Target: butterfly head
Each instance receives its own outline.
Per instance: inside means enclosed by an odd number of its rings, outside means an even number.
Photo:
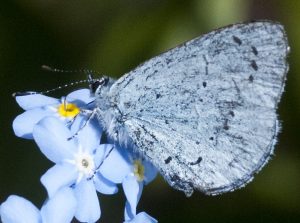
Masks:
[[[88,76],[89,89],[90,87],[91,94],[97,94],[97,93],[100,89],[108,84],[109,80],[109,78],[104,76],[99,79],[94,79],[90,73]]]

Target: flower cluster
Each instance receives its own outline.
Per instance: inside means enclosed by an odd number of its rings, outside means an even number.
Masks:
[[[20,137],[34,140],[43,154],[55,164],[39,179],[47,191],[48,196],[40,210],[29,201],[21,197],[14,195],[9,196],[6,201],[2,203],[0,209],[2,223],[20,223],[24,222],[41,223],[64,223],[71,222],[75,217],[78,222],[97,222],[100,218],[101,212],[98,194],[116,194],[119,189],[118,185],[121,185],[126,197],[126,202],[124,210],[124,223],[153,223],[157,221],[144,212],[137,213],[137,206],[144,186],[153,180],[157,174],[156,169],[147,161],[129,149],[115,144],[110,144],[103,142],[102,137],[103,132],[97,120],[89,116],[89,111],[93,111],[94,99],[87,88],[73,92],[60,100],[39,94],[29,94],[16,97],[17,102],[26,111],[14,119],[13,126],[15,134]]]

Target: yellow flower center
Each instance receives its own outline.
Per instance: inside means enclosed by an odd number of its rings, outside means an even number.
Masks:
[[[140,160],[135,160],[134,163],[134,171],[133,169],[134,174],[136,177],[138,181],[143,181],[144,179],[144,174],[145,170],[143,165],[142,164]]]
[[[72,118],[79,114],[80,110],[76,105],[71,103],[65,103],[67,102],[60,104],[58,108],[58,112],[60,116],[67,118]]]

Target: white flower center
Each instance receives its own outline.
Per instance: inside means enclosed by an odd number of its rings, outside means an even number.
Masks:
[[[93,159],[93,158],[90,154],[82,152],[80,152],[75,155],[74,165],[75,164],[79,173],[87,177],[91,177],[94,173],[95,165]]]
[[[79,183],[83,178],[88,179],[93,177],[95,169],[95,162],[94,164],[93,156],[87,152],[83,150],[81,146],[79,146],[78,151],[75,155],[74,153],[74,159],[70,160],[68,159],[64,161],[74,165],[76,168],[78,172],[78,176],[76,182],[77,183]]]
[[[83,149],[81,145],[79,145],[77,153],[76,152],[73,156],[75,157],[72,159],[65,159],[64,161],[70,164],[74,165],[78,172],[78,176],[76,182],[77,185],[83,178],[88,180],[92,178],[94,178],[93,177],[95,173],[95,166],[94,159],[93,155],[92,155]]]

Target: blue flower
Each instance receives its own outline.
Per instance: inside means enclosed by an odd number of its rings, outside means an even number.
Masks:
[[[66,187],[72,187],[74,191],[77,202],[77,208],[74,216],[80,221],[85,222],[94,222],[98,220],[101,214],[99,201],[95,190],[107,194],[112,194],[117,192],[117,186],[97,172],[101,163],[114,149],[113,145],[109,144],[100,144],[101,131],[97,123],[90,122],[79,130],[81,120],[75,119],[74,123],[70,129],[57,119],[53,117],[48,117],[43,119],[34,127],[33,136],[41,151],[48,159],[56,164],[51,168],[41,177],[41,181],[47,190],[50,199],[60,189]],[[77,137],[72,137],[75,133]]]
[[[0,212],[1,218],[2,223],[50,223],[54,222],[57,223],[66,223],[71,222],[74,216],[76,208],[77,203],[74,194],[73,190],[69,188],[62,188],[50,199],[48,199],[40,210],[29,201],[21,197],[14,195],[9,196],[7,200],[1,204]]]
[[[16,100],[20,106],[26,111],[14,119],[13,124],[13,128],[16,135],[20,137],[28,139],[32,139],[32,132],[35,124],[45,117],[50,116],[58,117],[65,122],[67,122],[75,118],[80,113],[81,109],[85,107],[95,99],[90,96],[90,91],[87,89],[82,89],[73,92],[69,94],[61,100],[39,94],[35,94],[22,96],[17,96]]]
[[[130,220],[134,218],[136,214],[136,208],[142,193],[143,186],[151,182],[155,178],[157,174],[157,170],[151,163],[137,155],[126,150],[121,148],[113,150],[103,163],[104,164],[100,167],[100,171],[104,177],[111,181],[115,183],[121,183],[127,200],[125,207],[125,220]]]
[[[137,206],[141,196],[144,186],[152,181],[157,175],[157,169],[149,162],[136,153],[112,144],[100,144],[102,130],[97,120],[88,116],[94,107],[95,98],[91,97],[89,89],[82,89],[71,93],[61,100],[37,94],[16,97],[17,103],[26,111],[14,119],[13,128],[17,136],[29,139],[34,139],[43,154],[55,164],[40,179],[47,191],[49,199],[45,203],[40,210],[24,198],[12,195],[0,207],[1,220],[5,223],[20,222],[46,223],[51,222],[66,223],[71,221],[74,217],[81,222],[95,222],[102,216],[97,192],[105,194],[113,194],[118,192],[117,184],[121,184],[127,200],[124,213],[126,223],[156,223],[156,220],[144,212],[136,214]]]
[[[123,222],[126,223],[157,223],[158,221],[152,217],[148,215],[148,214],[144,212],[140,212],[139,214],[135,215],[133,219]]]

